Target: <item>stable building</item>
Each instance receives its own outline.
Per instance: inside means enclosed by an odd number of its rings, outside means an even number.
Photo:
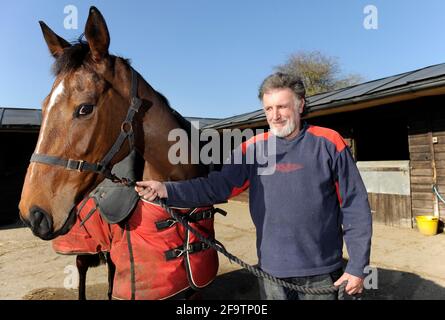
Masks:
[[[0,225],[8,224],[17,221],[18,217],[18,205],[20,198],[24,179],[31,155],[36,145],[41,121],[41,110],[35,109],[8,108],[0,108],[0,197],[2,205],[0,207]]]

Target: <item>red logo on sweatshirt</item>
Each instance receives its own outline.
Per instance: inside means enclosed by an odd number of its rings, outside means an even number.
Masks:
[[[298,170],[303,168],[303,165],[298,163],[278,163],[280,164],[276,164],[276,170],[282,172],[290,172]]]

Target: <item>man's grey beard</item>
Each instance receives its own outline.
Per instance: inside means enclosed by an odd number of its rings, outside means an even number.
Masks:
[[[290,135],[295,129],[296,125],[295,121],[292,121],[290,118],[287,122],[286,126],[285,126],[280,130],[272,126],[271,127],[271,132],[276,136],[282,138],[284,138]]]

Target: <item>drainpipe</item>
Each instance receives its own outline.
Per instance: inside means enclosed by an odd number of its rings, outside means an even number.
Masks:
[[[430,131],[429,134],[430,138],[431,154],[432,160],[433,180],[433,186],[437,186],[437,175],[435,158],[434,145],[438,141],[432,135],[432,131]],[[435,217],[439,217],[439,200],[435,193],[434,194],[434,215]]]

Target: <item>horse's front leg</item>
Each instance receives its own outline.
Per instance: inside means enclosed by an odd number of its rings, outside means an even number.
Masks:
[[[115,265],[112,260],[111,257],[111,255],[108,251],[106,254],[106,260],[108,268],[108,299],[111,300],[112,300],[113,287],[114,281],[115,269]]]
[[[79,276],[78,297],[79,300],[86,300],[86,292],[85,294],[86,288],[85,290],[86,284],[86,277],[87,271],[89,267],[89,257],[86,255],[77,255],[76,258],[76,265],[78,270]]]

